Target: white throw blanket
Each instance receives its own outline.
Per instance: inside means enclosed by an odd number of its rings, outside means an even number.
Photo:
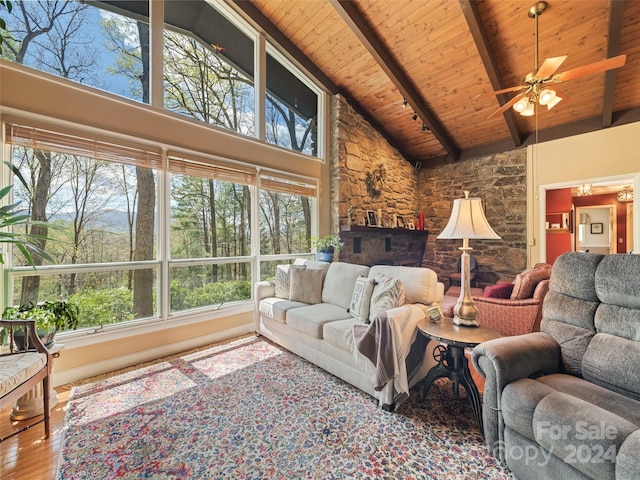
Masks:
[[[371,361],[376,368],[376,372],[373,379],[374,388],[378,391],[382,390],[389,381],[393,381],[394,392],[393,396],[396,409],[409,398],[409,384],[412,378],[421,368],[426,348],[429,340],[422,335],[418,335],[417,323],[425,318],[424,311],[418,307],[411,304],[389,310],[375,317],[370,325],[354,325],[354,339],[357,350]]]

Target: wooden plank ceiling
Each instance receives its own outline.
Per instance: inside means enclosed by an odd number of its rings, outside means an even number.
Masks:
[[[558,73],[622,54],[627,54],[626,65],[609,73],[599,73],[558,84],[566,98],[551,110],[540,108],[534,117],[523,117],[511,109],[490,119],[486,118],[516,94],[491,95],[494,90],[521,85],[525,75],[535,70],[535,21],[527,15],[533,0],[265,0],[236,0],[234,5],[266,33],[288,49],[290,54],[332,93],[341,93],[412,163],[424,167],[518,147],[538,141],[544,141],[640,120],[640,0],[548,0],[545,12],[538,18],[539,64],[546,58],[568,54]]]

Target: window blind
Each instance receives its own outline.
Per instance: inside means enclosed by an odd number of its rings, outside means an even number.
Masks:
[[[224,165],[220,163],[215,163],[199,158],[187,156],[181,153],[169,152],[168,159],[168,168],[170,172],[212,179],[234,183],[248,185],[255,185],[257,177],[255,169],[248,167],[243,167],[232,165]]]
[[[304,182],[290,178],[271,176],[260,176],[260,188],[283,193],[289,193],[312,198],[316,196],[317,189],[316,185],[310,183]]]
[[[6,141],[13,145],[56,152],[66,154],[81,156],[100,160],[158,169],[162,168],[162,153],[160,149],[117,141],[106,138],[90,137],[70,132],[60,132],[36,127],[6,123]]]

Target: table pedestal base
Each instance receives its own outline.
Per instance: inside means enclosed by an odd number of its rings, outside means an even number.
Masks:
[[[471,376],[468,364],[468,360],[464,353],[464,348],[452,345],[438,345],[434,348],[433,357],[439,363],[428,372],[425,382],[422,399],[424,401],[433,382],[439,378],[449,378],[453,384],[453,391],[455,396],[459,397],[459,385],[462,385],[466,391],[469,398],[480,429],[481,435],[484,435],[481,403],[480,394]]]

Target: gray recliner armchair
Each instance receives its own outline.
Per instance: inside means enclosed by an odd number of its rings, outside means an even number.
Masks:
[[[560,256],[554,264],[548,293],[544,301],[540,332],[489,341],[476,347],[472,355],[474,366],[486,379],[483,402],[483,415],[487,445],[491,453],[505,463],[519,479],[640,479],[640,255],[611,255],[571,252]]]

